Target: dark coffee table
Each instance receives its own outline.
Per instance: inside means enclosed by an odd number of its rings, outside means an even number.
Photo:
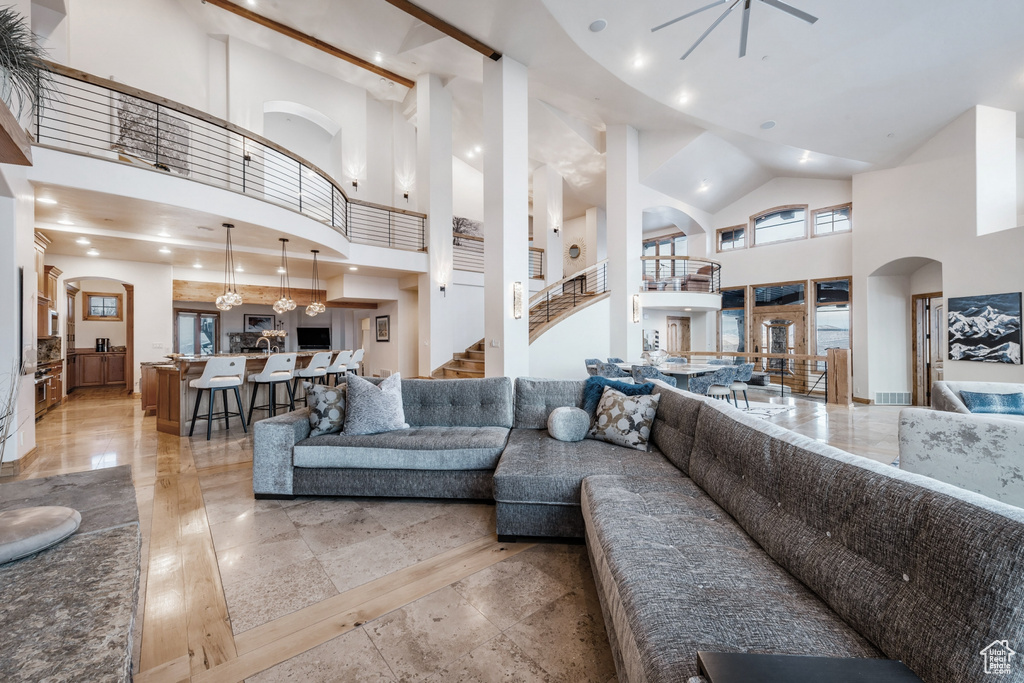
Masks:
[[[864,658],[839,658],[808,656],[713,652],[698,651],[699,672],[706,677],[710,683],[845,683],[922,683],[921,679],[901,662],[896,660]]]

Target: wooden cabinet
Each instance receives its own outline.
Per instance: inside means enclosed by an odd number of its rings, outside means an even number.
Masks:
[[[77,368],[77,375],[76,386],[82,387],[112,385],[124,385],[126,381],[125,353],[79,353],[74,355]]]
[[[141,379],[140,383],[141,395],[141,406],[143,411],[154,411],[157,409],[158,381],[157,371],[156,367],[149,365],[143,365],[141,369]]]
[[[77,356],[73,353],[69,353],[67,356],[67,362],[64,383],[66,392],[70,394],[72,390],[76,388],[77,384]]]

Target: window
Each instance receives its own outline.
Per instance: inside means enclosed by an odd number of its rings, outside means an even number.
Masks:
[[[735,226],[717,230],[718,240],[717,252],[728,251],[745,248],[745,226]]]
[[[85,292],[83,298],[83,314],[82,319],[86,321],[123,321],[123,309],[122,305],[123,295],[119,293]]]
[[[719,315],[719,351],[726,352],[744,352],[746,335],[745,322],[745,299],[746,287],[727,289],[722,291],[722,310]]]
[[[818,281],[814,282],[815,294],[815,354],[824,356],[828,348],[850,349],[850,328],[851,318],[850,295],[850,279],[836,279],[838,280]]]
[[[826,235],[852,231],[852,204],[817,209],[813,212],[814,236]]]
[[[752,217],[751,221],[754,237],[754,245],[759,246],[767,244],[806,238],[807,233],[806,228],[806,205],[779,207],[759,215]]]
[[[687,237],[681,233],[674,234],[643,242],[643,256],[647,257],[664,256],[685,256],[687,251]],[[685,276],[685,262],[677,262],[673,259],[658,259],[650,258],[644,261],[644,281],[661,281],[668,278]]]
[[[754,303],[755,307],[791,305],[802,305],[805,301],[805,284],[801,283],[794,283],[760,286],[754,288],[755,299]]]
[[[194,311],[175,309],[175,352],[187,355],[208,355],[217,353],[219,330],[219,313],[202,311]]]

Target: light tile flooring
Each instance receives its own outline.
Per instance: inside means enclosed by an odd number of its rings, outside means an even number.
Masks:
[[[356,499],[253,500],[251,485],[251,438],[234,429],[213,439],[180,439],[155,432],[155,418],[143,416],[139,401],[107,389],[81,390],[37,424],[38,457],[19,479],[126,464],[132,465],[143,533],[142,575],[134,654],[135,681],[415,681],[610,681],[616,678],[584,545],[502,544],[496,541],[493,505],[466,502]],[[752,401],[795,405],[770,421],[853,452],[888,463],[896,457],[896,408],[858,406],[848,409],[754,395]]]

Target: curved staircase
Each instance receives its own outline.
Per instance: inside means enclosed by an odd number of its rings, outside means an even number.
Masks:
[[[609,297],[610,293],[607,284],[607,259],[581,270],[553,284],[531,297],[529,312],[529,340],[531,344],[543,334],[563,320],[580,310]]]

